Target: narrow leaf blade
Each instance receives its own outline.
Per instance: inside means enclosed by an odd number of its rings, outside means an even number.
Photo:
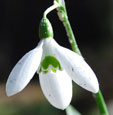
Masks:
[[[71,105],[69,105],[66,110],[66,114],[69,115],[82,115]]]

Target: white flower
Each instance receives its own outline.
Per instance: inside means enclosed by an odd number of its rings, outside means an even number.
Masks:
[[[52,105],[57,108],[61,109],[65,109],[69,104],[71,100],[72,96],[72,80],[79,85],[84,88],[94,93],[98,93],[99,87],[97,79],[94,73],[87,63],[85,62],[83,58],[74,52],[59,45],[56,42],[53,38],[49,38],[41,40],[37,47],[32,50],[23,56],[20,60],[15,66],[9,76],[6,86],[6,92],[8,96],[14,95],[24,89],[26,86],[30,81],[34,75],[37,70],[39,74],[39,78],[41,86],[41,87],[45,96]]]
[[[70,104],[72,97],[72,80],[80,86],[89,91],[94,92],[92,93],[97,93],[99,89],[99,85],[96,77],[94,73],[87,63],[85,62],[83,58],[74,52],[57,44],[55,40],[53,38],[53,32],[52,27],[48,19],[46,18],[45,18],[41,20],[39,32],[41,40],[36,48],[35,48],[23,56],[20,60],[15,66],[10,74],[6,84],[6,90],[7,96],[11,96],[23,90],[30,81],[36,72],[39,73],[39,79],[42,90],[45,96],[52,105],[57,108],[61,109],[65,109]]]

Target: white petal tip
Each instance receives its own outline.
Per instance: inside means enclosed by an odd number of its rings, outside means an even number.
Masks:
[[[15,95],[13,93],[6,91],[6,95],[9,97]]]
[[[92,89],[93,94],[94,93],[98,93],[99,89],[99,85],[98,85]]]
[[[6,95],[9,97],[13,95],[15,95],[7,92],[6,91]]]
[[[65,110],[68,106],[63,105],[61,106],[55,108],[62,110]]]
[[[9,97],[14,95],[18,93],[19,92],[16,92],[12,90],[10,90],[6,88],[6,95]]]
[[[61,110],[65,110],[69,105],[71,101],[71,98],[70,101],[66,102],[66,100],[59,101],[61,102],[57,104],[54,104],[50,102],[51,104],[52,105],[56,108]]]
[[[99,84],[97,80],[96,83],[93,83],[93,82],[87,85],[89,87],[84,87],[85,89],[93,93],[98,93],[99,89]]]
[[[20,88],[15,86],[15,87],[10,84],[7,83],[6,86],[6,95],[9,96],[7,97],[12,96],[20,92],[22,89],[20,89]]]
[[[51,104],[52,105],[56,108],[61,110],[65,110],[69,105],[71,101],[72,97],[72,95],[70,99],[63,99],[59,101],[61,102],[57,101],[59,102],[55,104],[55,103],[49,101]]]
[[[51,105],[52,105],[56,108],[61,110],[65,110],[69,105],[71,101],[72,97],[72,95],[70,99],[64,99],[60,100],[60,103],[59,100],[57,104],[55,104],[51,102],[50,101]]]

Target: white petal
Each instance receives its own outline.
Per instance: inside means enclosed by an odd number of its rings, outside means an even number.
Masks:
[[[43,56],[42,58],[46,56],[54,56],[54,49],[53,42],[53,38],[46,38],[48,39],[44,39],[44,43],[43,47],[44,51]]]
[[[43,41],[41,41],[36,48],[30,51],[23,56],[18,62],[13,69],[9,76],[8,80],[6,84],[6,90],[7,96],[10,96],[15,94],[19,92],[25,88],[25,87],[29,82],[30,81],[37,70],[40,64],[41,59],[42,55],[42,51],[43,53],[42,49]]]
[[[94,92],[92,93],[97,93],[99,89],[99,86],[98,81],[95,74],[94,73],[90,67],[81,56],[80,56],[74,52],[66,48],[59,46],[54,40],[54,39],[51,40],[51,44],[53,44],[54,48],[53,47],[54,51],[55,54],[54,54],[59,61],[60,61],[61,65],[61,67],[62,65],[68,74],[74,81],[75,82],[82,87],[88,90],[89,91]]]
[[[45,74],[41,72],[39,75],[41,87],[45,96],[52,105],[57,108],[60,109],[64,110],[70,103],[72,96],[72,81],[65,71],[58,71],[58,69],[56,73],[54,73],[51,71],[49,71],[49,72]]]

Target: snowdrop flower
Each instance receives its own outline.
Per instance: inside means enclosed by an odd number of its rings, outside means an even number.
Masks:
[[[41,40],[36,48],[33,49],[23,56],[15,66],[10,74],[6,84],[6,90],[7,96],[11,96],[23,90],[30,81],[36,72],[39,73],[39,79],[42,90],[45,96],[50,103],[55,107],[63,110],[64,109],[69,105],[72,98],[72,80],[77,84],[83,88],[91,92],[96,93],[98,92],[99,88],[98,82],[96,77],[94,73],[87,63],[85,62],[83,58],[74,52],[70,50],[59,45],[53,38],[53,32],[52,27],[48,19],[44,17],[41,21],[40,25],[40,29],[39,31]]]

